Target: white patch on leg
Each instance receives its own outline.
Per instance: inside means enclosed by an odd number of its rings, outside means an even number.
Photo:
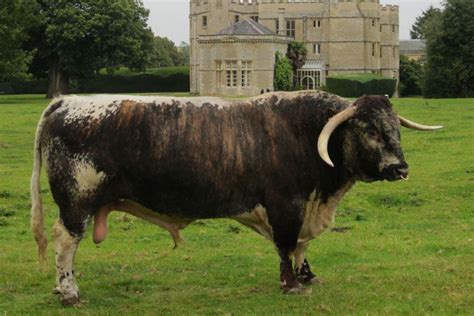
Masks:
[[[79,244],[79,239],[71,236],[63,224],[62,220],[58,219],[54,226],[55,249],[56,267],[57,271],[55,291],[61,295],[61,303],[68,305],[72,305],[79,302],[79,290],[76,284],[74,276],[74,259],[77,248]]]
[[[313,239],[327,228],[334,220],[334,218],[336,207],[347,191],[352,187],[353,183],[350,183],[339,190],[324,203],[322,202],[319,194],[315,191],[312,192],[305,206],[303,217],[303,224],[298,239],[298,247],[302,244],[306,243]]]
[[[77,187],[75,188],[82,194],[92,191],[97,188],[106,177],[105,173],[101,171],[99,173],[95,167],[92,163],[83,158],[81,158],[75,161],[75,169],[74,178],[76,182]]]
[[[307,248],[308,244],[308,242],[304,242],[302,243],[298,243],[298,244],[294,252],[295,263],[295,267],[299,270],[301,270],[302,267],[304,262],[305,256],[305,252]]]
[[[273,241],[273,231],[271,226],[269,223],[267,212],[265,208],[259,203],[251,212],[246,212],[236,216],[232,217],[231,218],[250,228],[266,238],[271,241]]]

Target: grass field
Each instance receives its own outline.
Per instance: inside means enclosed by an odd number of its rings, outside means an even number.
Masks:
[[[176,250],[172,250],[172,242],[165,231],[132,217],[115,214],[111,217],[109,238],[99,246],[94,245],[89,231],[78,252],[76,267],[83,305],[74,308],[61,306],[57,297],[51,293],[55,279],[52,242],[48,250],[50,264],[46,273],[39,273],[36,255],[36,247],[29,229],[29,180],[31,172],[34,132],[41,113],[48,101],[39,96],[0,96],[0,314],[136,314],[386,314],[474,314],[474,99],[445,100],[402,99],[393,101],[399,114],[426,124],[443,124],[446,128],[433,134],[403,129],[402,134],[406,158],[411,167],[411,180],[407,182],[359,184],[348,194],[339,208],[334,226],[347,228],[343,233],[328,231],[312,242],[307,255],[316,272],[324,281],[323,285],[314,286],[312,294],[305,296],[281,295],[279,288],[278,259],[271,244],[249,230],[232,221],[222,220],[195,222],[183,232],[187,242]],[[43,173],[43,196],[48,215],[47,224],[48,236],[57,213]]]

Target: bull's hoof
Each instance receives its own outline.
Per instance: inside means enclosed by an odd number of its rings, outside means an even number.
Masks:
[[[285,294],[306,295],[311,294],[313,289],[304,287],[300,284],[298,286],[290,287],[282,287],[284,295]]]
[[[314,275],[313,276],[309,278],[307,277],[301,277],[303,278],[298,277],[298,280],[301,284],[306,285],[318,285],[323,284],[323,281],[319,278]]]
[[[61,304],[67,306],[74,306],[79,304],[80,302],[79,296],[74,294],[70,295],[64,296],[63,295],[60,299]]]

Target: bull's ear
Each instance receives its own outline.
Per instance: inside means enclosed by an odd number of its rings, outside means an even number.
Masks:
[[[398,117],[400,120],[401,125],[407,128],[423,131],[429,131],[438,130],[443,128],[443,126],[428,126],[420,124],[417,123],[409,120],[399,115],[398,116]]]

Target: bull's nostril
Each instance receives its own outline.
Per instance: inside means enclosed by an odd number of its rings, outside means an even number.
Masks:
[[[398,174],[400,178],[404,180],[408,180],[409,179],[408,172],[408,168],[398,168],[397,170],[396,168],[396,173]]]

